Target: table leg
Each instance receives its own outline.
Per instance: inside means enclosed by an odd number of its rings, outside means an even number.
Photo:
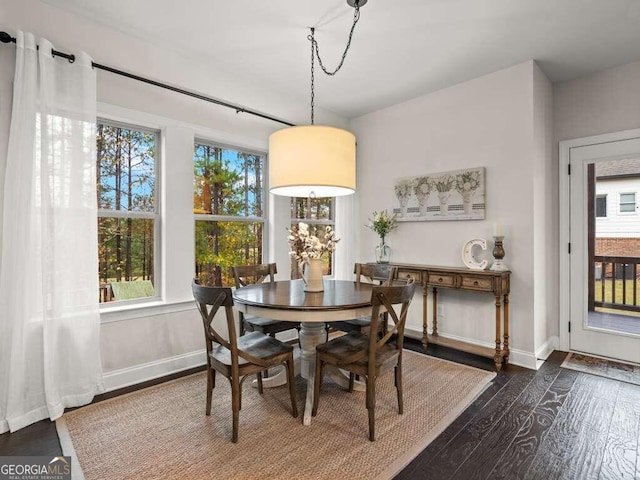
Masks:
[[[307,388],[303,418],[303,425],[310,425],[314,391],[316,346],[326,340],[325,324],[316,322],[302,322],[299,337],[300,348],[294,348],[294,366],[295,374],[300,375],[307,380]],[[348,374],[338,369],[328,365],[325,369],[325,376],[344,388],[348,389],[349,381]],[[271,388],[286,385],[287,381],[286,369],[282,368],[274,375],[263,379],[263,388]],[[355,381],[354,390],[364,391],[366,386],[363,382]],[[253,380],[252,385],[257,388],[257,380]]]
[[[504,363],[508,363],[509,358],[510,354],[509,345],[509,294],[505,294],[503,304],[504,302],[504,332],[503,353]]]
[[[502,366],[501,332],[501,298],[499,294],[495,298],[495,323],[496,335],[495,340],[496,346],[494,358],[495,365],[497,370],[500,371]]]
[[[313,395],[315,375],[315,369],[316,345],[325,342],[326,328],[325,323],[313,322],[301,322],[301,328],[299,334],[299,341],[301,349],[301,362],[300,370],[301,376],[307,380],[307,389],[303,420],[303,425],[310,425],[311,421],[311,414],[313,403]]]

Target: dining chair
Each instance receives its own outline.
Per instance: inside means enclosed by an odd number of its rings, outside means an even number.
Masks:
[[[238,436],[239,412],[241,408],[242,383],[249,375],[256,374],[259,394],[263,394],[262,373],[272,367],[284,364],[286,368],[293,416],[297,418],[298,414],[294,385],[294,368],[293,347],[274,338],[257,331],[249,332],[241,337],[237,337],[233,308],[234,303],[231,288],[200,286],[195,278],[192,285],[193,295],[202,318],[204,329],[207,354],[207,382],[206,415],[210,415],[213,389],[214,389],[216,372],[220,372],[230,381],[232,393],[232,409],[233,413],[232,442],[237,444]],[[214,327],[213,320],[220,307],[224,307],[226,316],[226,325],[228,332],[228,341]]]
[[[354,272],[357,284],[365,282],[379,285],[390,284],[397,276],[397,267],[386,264],[373,264],[355,263],[354,268]],[[332,322],[328,326],[335,331],[350,332],[354,331],[363,332],[368,332],[370,328],[371,318],[367,316],[361,318]],[[379,332],[386,333],[387,329],[387,321],[382,321],[378,323]]]
[[[407,311],[414,295],[416,285],[412,279],[408,279],[406,285],[376,286],[372,287],[371,304],[372,302],[371,329],[375,331],[383,310],[387,311],[392,323],[387,332],[380,338],[376,335],[368,335],[356,330],[316,346],[316,370],[312,416],[316,416],[318,407],[324,367],[327,363],[350,373],[349,392],[353,391],[355,374],[365,378],[366,384],[366,404],[369,420],[369,441],[375,441],[375,391],[377,378],[389,371],[394,370],[399,414],[403,414],[402,377],[402,351]]]
[[[240,265],[231,267],[231,275],[234,279],[235,287],[239,288],[254,284],[265,282],[274,282],[277,269],[275,262],[270,264]],[[289,330],[300,328],[300,322],[296,322],[282,321],[259,317],[245,316],[243,312],[239,312],[239,328],[240,336],[242,336],[247,332],[257,331],[273,337],[278,333]]]

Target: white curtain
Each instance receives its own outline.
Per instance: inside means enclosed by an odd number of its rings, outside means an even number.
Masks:
[[[356,194],[342,196],[336,197],[335,203],[336,209],[335,222],[335,231],[341,239],[337,246],[335,253],[335,264],[334,275],[337,280],[354,280],[353,272],[354,264],[357,260],[358,243],[360,236],[360,232],[365,225],[358,225],[356,221]]]
[[[4,185],[2,258],[0,265],[0,432],[13,431],[45,418],[54,419],[62,415],[64,408],[89,403],[95,394],[103,390],[99,350],[99,331],[96,172],[96,75],[86,54],[80,53],[73,64],[51,55],[52,44],[43,38],[36,42],[32,34],[18,32],[12,114]]]

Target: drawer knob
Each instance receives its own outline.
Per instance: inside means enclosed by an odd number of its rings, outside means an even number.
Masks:
[[[478,281],[474,281],[473,285],[476,286],[480,285],[479,284],[479,282]]]
[[[443,282],[443,278],[441,277],[437,280],[441,283]]]

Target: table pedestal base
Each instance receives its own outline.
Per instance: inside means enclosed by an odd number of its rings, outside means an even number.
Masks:
[[[303,418],[303,425],[310,425],[314,395],[316,345],[326,342],[326,328],[324,323],[316,322],[302,322],[299,336],[300,348],[294,348],[294,370],[296,375],[300,375],[307,380],[307,388]],[[327,364],[325,368],[325,378],[327,377],[343,388],[348,389],[349,383],[348,374]],[[286,369],[281,368],[277,373],[263,380],[263,388],[270,388],[285,385],[287,382]],[[364,391],[366,386],[363,382],[355,381],[354,390]],[[252,385],[257,388],[257,381],[253,380]]]

